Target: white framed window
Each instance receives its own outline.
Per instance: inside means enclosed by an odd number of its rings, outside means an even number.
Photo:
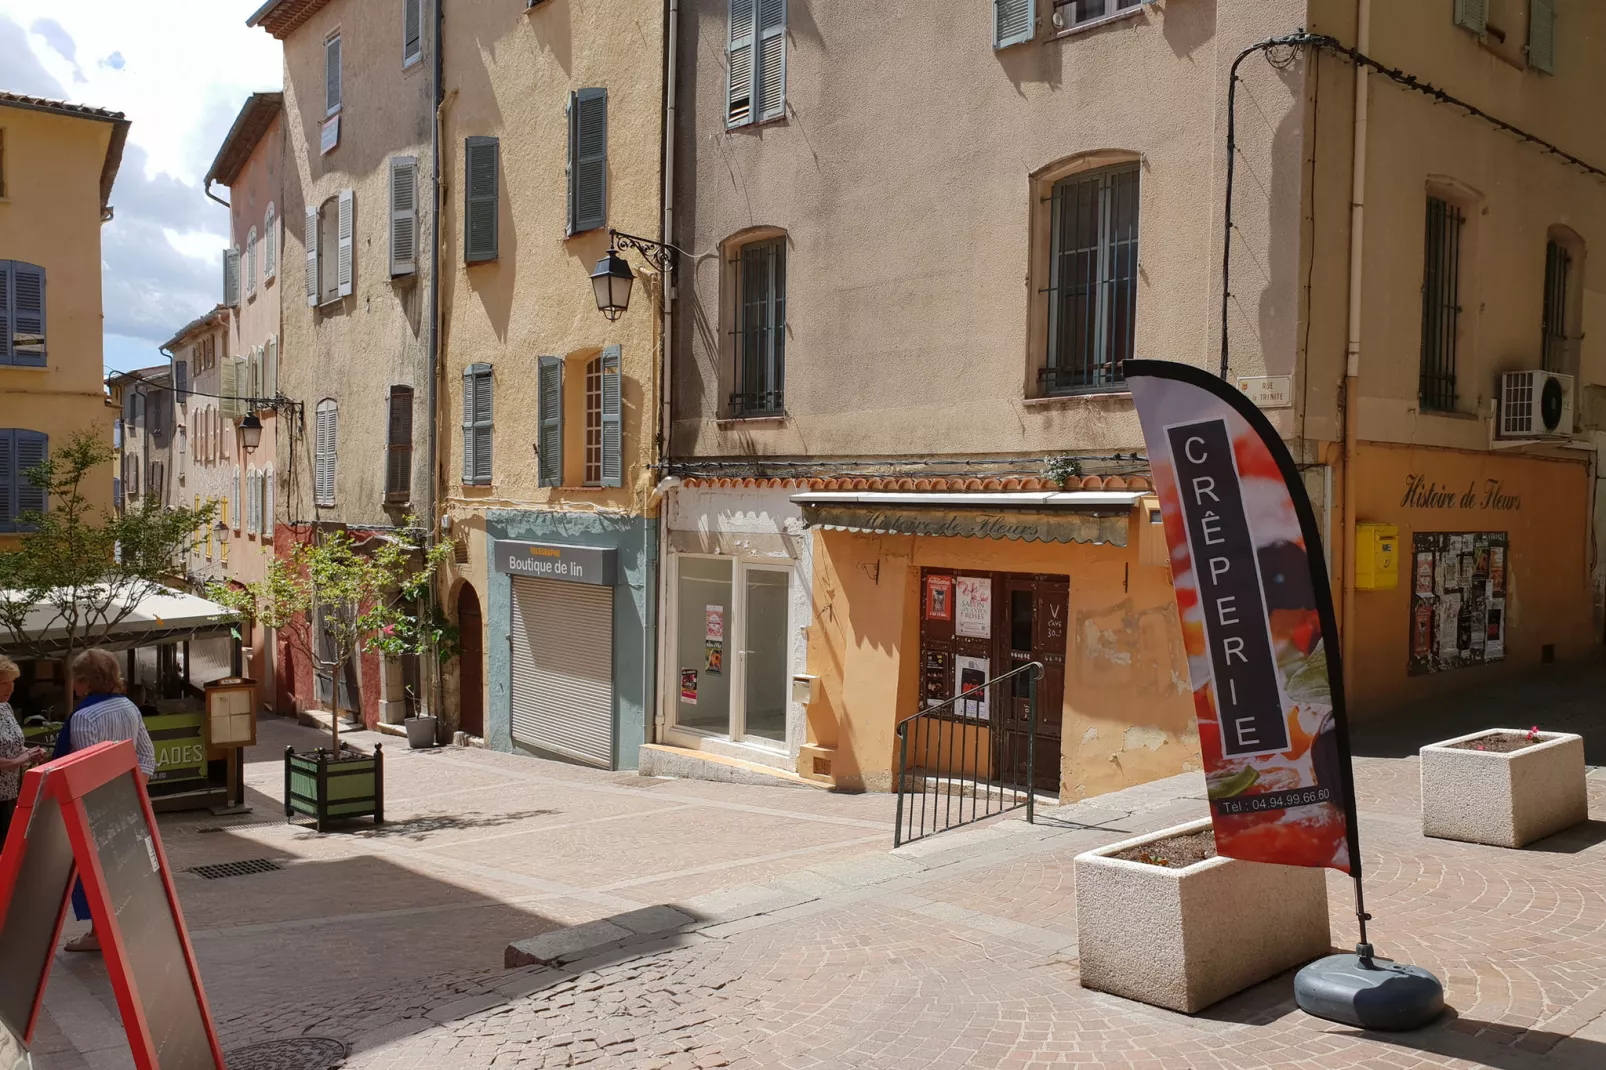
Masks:
[[[1053,22],[1056,29],[1061,31],[1081,28],[1134,13],[1154,0],[1054,0]]]

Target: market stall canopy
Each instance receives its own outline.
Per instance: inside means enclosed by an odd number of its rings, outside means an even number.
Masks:
[[[942,537],[984,537],[1060,543],[1077,542],[1127,546],[1131,510],[1146,492],[1108,491],[1059,491],[975,493],[941,493],[854,491],[823,491],[797,494],[791,499],[803,507],[805,521],[811,526],[833,530]]]
[[[168,588],[161,588],[142,599],[119,621],[108,629],[104,638],[94,636],[89,645],[116,651],[151,645],[230,637],[235,626],[230,612],[216,602]],[[39,604],[30,611],[24,631],[29,638],[31,649],[26,653],[12,651],[14,657],[66,654],[66,628],[55,608],[48,604]],[[0,630],[0,652],[4,652],[10,636]],[[107,615],[116,618],[122,610],[113,608]],[[0,597],[15,597],[15,592],[7,592]]]

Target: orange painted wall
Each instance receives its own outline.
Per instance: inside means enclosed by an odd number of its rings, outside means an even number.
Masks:
[[[1077,799],[1199,767],[1199,751],[1177,613],[1167,568],[1138,565],[1135,530],[1131,547],[1034,543],[974,538],[930,538],[820,530],[815,537],[815,615],[809,634],[809,671],[820,678],[814,701],[808,707],[809,743],[834,749],[832,772],[838,787],[889,790],[896,762],[896,722],[916,712],[919,662],[920,569],[928,567],[1068,575],[1071,583],[1063,715],[1062,798]]]
[[[1542,646],[1552,643],[1558,661],[1600,650],[1601,637],[1594,632],[1588,558],[1589,469],[1587,461],[1364,443],[1357,448],[1357,515],[1360,520],[1393,523],[1400,528],[1399,586],[1391,590],[1357,590],[1354,634],[1345,645],[1352,678],[1351,719],[1361,722],[1418,699],[1468,687],[1540,663]],[[1486,665],[1417,676],[1408,675],[1412,535],[1418,531],[1460,532],[1507,531],[1509,548],[1505,660]],[[1454,493],[1455,503],[1446,507],[1424,508],[1404,501],[1413,474]],[[1516,508],[1494,508],[1483,505],[1492,481],[1499,481],[1502,496],[1517,498]],[[1468,489],[1474,491],[1472,507],[1461,504]]]

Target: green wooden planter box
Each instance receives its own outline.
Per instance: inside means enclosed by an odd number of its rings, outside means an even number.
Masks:
[[[372,755],[353,754],[337,758],[324,750],[298,755],[292,747],[287,747],[285,755],[285,810],[287,818],[299,815],[315,818],[318,831],[322,832],[330,821],[372,816],[376,825],[383,822],[383,746],[376,744]]]

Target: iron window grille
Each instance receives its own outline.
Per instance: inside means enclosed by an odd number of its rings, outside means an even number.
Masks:
[[[1465,217],[1460,208],[1442,199],[1428,197],[1426,222],[1422,338],[1419,394],[1421,409],[1431,411],[1454,411],[1456,404],[1456,365],[1459,319],[1462,310],[1459,301],[1460,256]]]
[[[732,412],[736,417],[774,415],[784,413],[785,320],[785,238],[779,238],[743,245],[730,262],[735,279],[734,390],[729,399]]]
[[[1133,356],[1137,294],[1139,187],[1136,163],[1066,178],[1054,184],[1051,195],[1047,344],[1046,363],[1038,374],[1042,394],[1057,395],[1111,390],[1124,382],[1124,362]]]
[[[1567,301],[1571,270],[1571,255],[1559,242],[1551,241],[1547,243],[1543,305],[1542,366],[1546,371],[1563,372],[1568,371]]]

